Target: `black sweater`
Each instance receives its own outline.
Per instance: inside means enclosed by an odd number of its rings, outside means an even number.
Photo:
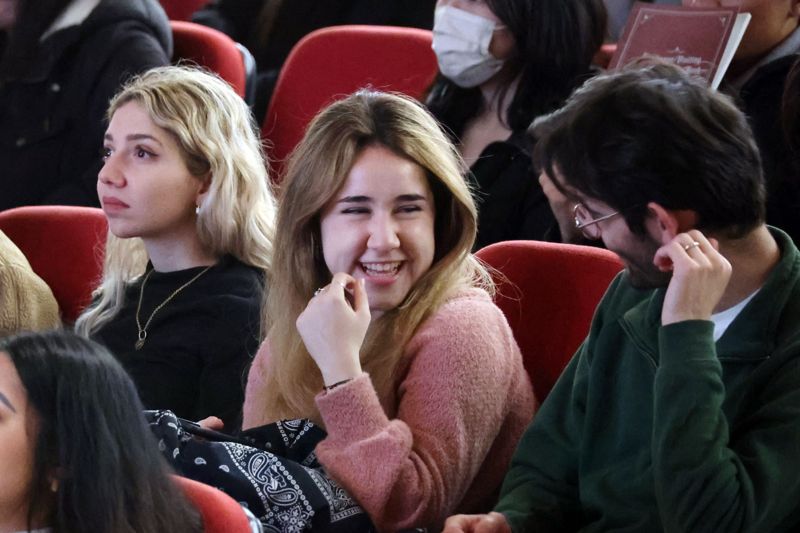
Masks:
[[[246,370],[260,343],[259,325],[263,285],[261,272],[230,257],[226,257],[188,286],[157,312],[147,330],[147,338],[141,350],[134,349],[138,334],[135,316],[141,287],[141,278],[127,288],[124,307],[113,320],[103,326],[93,337],[113,352],[134,380],[146,409],[170,409],[180,417],[196,420],[212,415],[222,418],[229,432],[240,426]],[[199,267],[168,273],[152,272],[145,285],[139,321],[144,326],[154,309],[175,290],[206,267]]]
[[[523,239],[560,242],[560,233],[552,211],[538,181],[538,177],[533,170],[528,145],[522,132],[517,132],[506,141],[493,142],[486,147],[470,169],[470,178],[476,192],[479,219],[477,236],[474,250],[502,241]]]

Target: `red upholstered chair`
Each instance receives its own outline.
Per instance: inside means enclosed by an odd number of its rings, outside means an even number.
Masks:
[[[281,69],[262,127],[262,135],[272,147],[267,151],[273,166],[272,180],[277,181],[281,179],[285,160],[300,140],[308,123],[324,107],[335,100],[344,97],[361,88],[369,86],[375,89],[405,93],[419,99],[436,76],[438,69],[435,55],[431,49],[432,33],[427,30],[397,27],[349,25],[324,28],[310,33],[295,45]]]
[[[160,2],[167,15],[170,20],[186,21],[190,20],[192,14],[209,3],[209,0],[160,0]]]
[[[30,263],[34,271],[49,285],[59,305],[64,322],[72,323],[91,299],[91,292],[102,276],[102,259],[107,233],[107,222],[103,211],[97,208],[66,206],[29,206],[0,211],[0,229],[19,247]]]
[[[247,75],[242,52],[237,44],[229,37],[220,31],[204,26],[190,22],[171,20],[170,24],[172,28],[174,45],[173,62],[177,62],[182,59],[191,61],[216,73],[231,85],[242,98],[246,97]]]
[[[252,533],[250,521],[239,503],[223,492],[211,486],[179,476],[174,477],[185,493],[201,514],[205,533]]]
[[[586,336],[596,307],[614,276],[623,268],[617,255],[607,250],[593,247],[532,241],[508,241],[492,244],[478,251],[476,256],[503,275],[495,278],[498,284],[495,302],[504,312],[522,352],[525,367],[531,377],[537,399],[543,401],[568,362]]]

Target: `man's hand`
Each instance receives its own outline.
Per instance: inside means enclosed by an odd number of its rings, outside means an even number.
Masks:
[[[672,278],[668,286],[662,310],[662,325],[689,320],[709,320],[713,312],[723,295],[730,279],[732,268],[727,259],[718,252],[718,244],[716,240],[707,238],[697,230],[676,235],[672,240],[657,251],[654,257],[654,264],[662,271],[672,271]]]
[[[443,533],[512,533],[510,528],[503,514],[492,512],[488,514],[476,515],[457,515],[449,517],[445,523]]]
[[[574,215],[573,210],[575,202],[568,199],[555,185],[548,175],[543,171],[540,175],[538,180],[543,192],[547,198],[551,209],[558,224],[562,242],[567,243],[584,243],[586,240],[581,231],[575,228]]]

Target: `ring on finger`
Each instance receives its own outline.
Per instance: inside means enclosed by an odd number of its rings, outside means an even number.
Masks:
[[[701,246],[700,245],[700,242],[696,241],[692,241],[691,243],[683,246],[683,248],[687,253],[690,249]]]

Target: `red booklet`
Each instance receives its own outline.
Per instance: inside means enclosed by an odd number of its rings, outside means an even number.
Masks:
[[[718,87],[751,18],[749,13],[738,13],[738,7],[720,7],[700,8],[653,4],[637,2],[633,6],[609,68],[614,71],[643,56],[654,56],[681,66],[689,72],[703,79],[714,88]]]

